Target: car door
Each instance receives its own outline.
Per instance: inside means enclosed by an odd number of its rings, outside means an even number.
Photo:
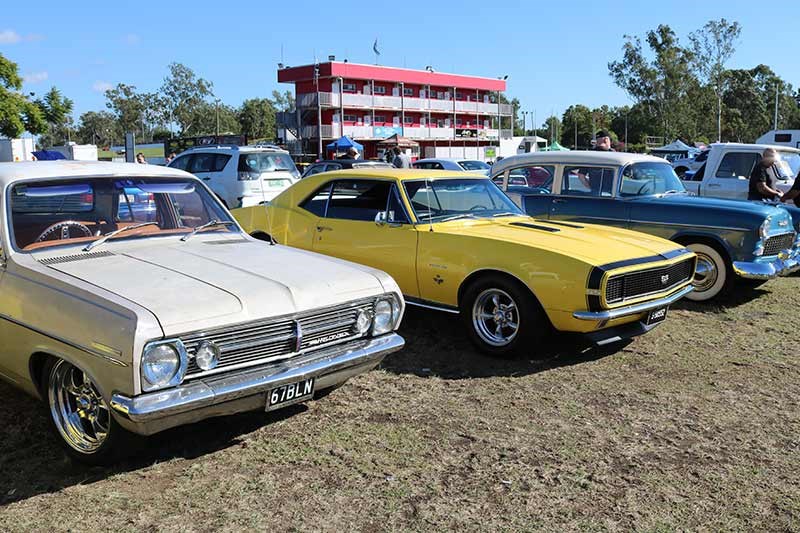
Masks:
[[[312,247],[313,251],[367,265],[387,272],[395,279],[404,294],[411,296],[418,296],[416,269],[417,232],[402,203],[395,183],[391,180],[340,179],[333,182],[324,216],[318,219]]]
[[[550,218],[554,220],[565,220],[622,227],[626,227],[628,223],[625,203],[615,198],[616,177],[617,169],[613,167],[607,167],[595,165],[568,165],[561,170],[560,193],[554,196],[550,208]]]
[[[704,195],[722,198],[743,200],[747,198],[749,189],[749,178],[755,166],[761,160],[761,155],[756,152],[729,152],[724,154],[714,174],[709,174],[707,167],[702,187]]]

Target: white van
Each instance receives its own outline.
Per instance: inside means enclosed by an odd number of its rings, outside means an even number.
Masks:
[[[168,166],[190,172],[205,182],[230,209],[258,205],[270,200],[292,184],[299,180],[300,174],[288,152],[275,147],[253,146],[214,145],[191,148],[181,153]]]
[[[783,146],[787,146],[800,149],[800,130],[773,130],[766,133],[756,140],[756,144],[763,144]]]

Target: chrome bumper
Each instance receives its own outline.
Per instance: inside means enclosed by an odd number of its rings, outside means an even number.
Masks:
[[[765,262],[734,262],[733,267],[735,274],[743,278],[751,279],[764,280],[787,275],[800,270],[800,250],[795,249],[791,250],[785,250],[778,255],[773,261]]]
[[[643,313],[655,309],[668,306],[674,303],[694,290],[692,284],[687,286],[672,294],[666,297],[630,306],[593,312],[591,311],[578,311],[573,313],[573,317],[577,319],[591,321],[607,321]]]
[[[174,388],[140,395],[132,398],[118,393],[112,395],[111,406],[121,424],[132,432],[148,435],[173,427],[213,417],[266,408],[266,392],[276,387],[314,377],[316,392],[339,385],[351,377],[369,370],[378,365],[386,355],[400,350],[404,345],[404,339],[394,332],[377,338],[365,339],[329,348],[276,363],[189,382]]]

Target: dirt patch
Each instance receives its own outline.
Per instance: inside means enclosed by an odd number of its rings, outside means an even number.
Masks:
[[[600,352],[565,337],[520,360],[493,360],[472,350],[455,317],[410,309],[402,329],[409,347],[387,360],[381,369],[356,378],[324,399],[273,414],[255,413],[208,421],[152,437],[140,460],[111,469],[87,469],[67,462],[49,432],[41,405],[0,384],[0,530],[240,530],[244,529],[385,531],[390,530],[630,530],[653,531],[692,530],[800,530],[800,377],[797,278],[780,279],[710,307],[681,302],[660,328],[613,352]]]

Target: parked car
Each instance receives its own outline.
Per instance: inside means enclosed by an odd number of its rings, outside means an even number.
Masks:
[[[687,171],[697,171],[707,159],[710,152],[711,151],[707,149],[702,151],[694,157],[690,157],[674,159],[671,163],[678,177],[683,179]]]
[[[467,159],[447,158],[427,158],[415,161],[412,165],[416,169],[439,170],[463,171],[480,173],[486,175],[488,175],[492,167],[483,161]]]
[[[689,248],[698,256],[693,292],[686,297],[698,301],[710,300],[731,288],[734,278],[749,279],[756,283],[781,275],[786,275],[800,268],[800,247],[795,230],[800,224],[800,210],[770,206],[762,203],[734,201],[690,196],[667,161],[655,157],[625,153],[573,151],[533,153],[505,158],[493,168],[494,179],[527,214],[543,220],[601,224],[634,230],[671,240]],[[540,187],[514,187],[509,178],[522,168],[548,168],[553,178]],[[793,222],[790,211],[799,217]]]
[[[250,146],[216,145],[190,148],[177,156],[168,166],[189,172],[205,182],[228,208],[264,204],[301,177],[288,151],[266,145]]]
[[[666,307],[690,292],[695,263],[694,254],[673,242],[621,229],[534,220],[524,214],[487,177],[461,172],[385,169],[330,172],[308,177],[277,196],[266,208],[245,208],[232,212],[247,231],[262,238],[380,268],[395,277],[409,304],[460,314],[472,341],[490,355],[535,354],[543,337],[554,327],[558,331],[583,333],[599,344],[610,343],[646,332],[666,316]]]
[[[304,178],[322,172],[356,168],[392,168],[390,164],[383,161],[354,159],[339,159],[335,160],[326,160],[318,161],[308,166],[301,176]]]
[[[377,270],[282,246],[270,246],[245,234],[205,184],[183,171],[155,166],[111,163],[41,162],[0,164],[0,210],[0,377],[48,404],[52,426],[71,457],[90,463],[107,463],[122,453],[132,434],[150,435],[165,429],[211,417],[251,410],[271,410],[323,395],[351,377],[375,367],[386,355],[403,347],[403,340],[395,333],[405,308],[401,292],[390,276]],[[148,208],[120,211],[121,202],[145,202]],[[154,220],[150,215],[150,204],[158,211]]]
[[[695,195],[730,199],[747,200],[749,188],[749,178],[754,167],[761,161],[762,154],[766,148],[776,148],[782,160],[777,167],[780,175],[776,176],[776,187],[784,192],[790,189],[800,170],[800,150],[784,146],[732,143],[713,144],[708,152],[708,160],[695,172],[688,169],[682,178],[685,188]]]

